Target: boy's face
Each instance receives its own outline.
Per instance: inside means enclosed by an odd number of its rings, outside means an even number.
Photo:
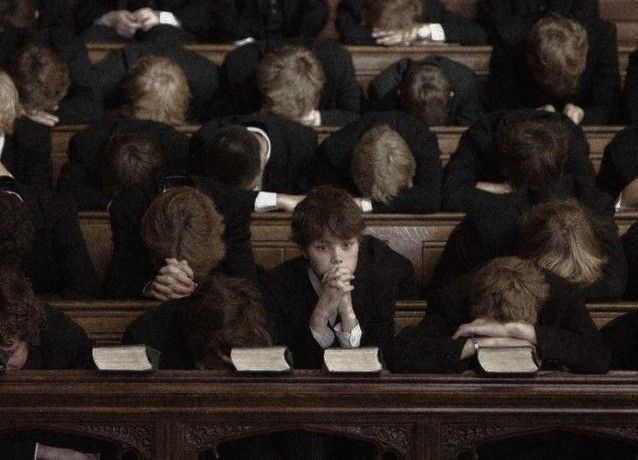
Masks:
[[[17,339],[13,339],[8,342],[8,346],[4,347],[0,347],[4,350],[10,352],[11,354],[6,366],[8,370],[17,370],[22,368],[26,363],[28,356],[28,346],[26,342]]]
[[[358,257],[359,243],[357,237],[347,239],[339,238],[327,230],[322,237],[312,241],[304,250],[304,254],[308,260],[311,268],[320,281],[325,274],[337,267],[346,268],[354,273],[357,265]]]

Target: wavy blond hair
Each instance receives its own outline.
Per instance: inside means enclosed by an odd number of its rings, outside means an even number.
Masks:
[[[12,134],[15,121],[19,116],[21,109],[18,92],[14,82],[8,74],[4,72],[0,72],[0,130],[5,133]]]
[[[422,0],[364,0],[361,9],[361,16],[362,24],[371,26],[375,28],[387,30],[396,29],[405,29],[413,27],[418,23],[422,22],[423,14],[423,4]]]

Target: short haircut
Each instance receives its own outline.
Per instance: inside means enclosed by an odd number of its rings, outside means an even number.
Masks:
[[[411,67],[405,75],[399,88],[399,99],[404,110],[422,121],[429,126],[439,126],[447,124],[448,115],[452,98],[452,86],[439,66],[425,64]]]
[[[145,56],[138,59],[130,68],[123,82],[123,91],[128,105],[123,109],[123,113],[135,118],[152,120],[173,125],[179,125],[185,122],[190,96],[190,92],[186,76],[182,68],[169,58],[157,56]]]
[[[46,45],[36,42],[31,42],[20,49],[12,59],[9,67],[9,71],[17,88],[22,106],[27,110],[33,110],[54,111],[68,92],[71,82],[68,68],[62,59]]]
[[[478,270],[472,278],[471,287],[471,314],[473,318],[485,318],[505,323],[510,322],[523,321],[532,324],[536,323],[538,313],[544,305],[549,295],[549,286],[543,275],[533,262],[515,257],[503,257],[493,259]]]
[[[541,19],[535,23],[528,35],[526,47],[526,57],[533,77],[546,92],[564,99],[574,93],[578,87],[580,77],[586,66],[588,49],[588,39],[586,29],[580,24],[574,20],[559,16],[550,16]]]
[[[229,355],[232,347],[247,347],[270,346],[272,341],[267,329],[267,324],[260,293],[248,280],[228,277],[222,274],[214,274],[203,279],[193,294],[186,299],[181,307],[179,316],[180,328],[186,338],[187,347],[193,359],[206,368],[216,367],[215,363],[219,363],[218,353]]]
[[[203,169],[206,175],[230,186],[244,189],[251,185],[261,171],[261,146],[255,135],[243,126],[231,125],[222,128],[204,142],[203,151],[204,162]]]
[[[37,25],[36,13],[38,9],[37,3],[33,0],[0,0],[0,25],[5,28],[33,28]]]
[[[0,266],[18,270],[22,267],[26,259],[31,252],[35,235],[35,225],[33,216],[26,205],[14,194],[0,191],[0,230]]]
[[[353,150],[351,161],[351,172],[353,180],[362,196],[367,197],[379,202],[386,204],[398,195],[401,190],[412,186],[412,180],[415,174],[416,164],[414,157],[408,145],[400,134],[387,125],[381,125],[368,130],[361,138]]]
[[[270,113],[294,120],[299,120],[318,107],[326,78],[321,64],[313,53],[307,48],[285,45],[268,52],[259,63],[256,70],[256,78],[258,87],[262,97],[262,109]]]
[[[352,197],[345,191],[329,185],[324,185],[315,188],[296,206],[293,212],[291,222],[291,239],[302,248],[307,248],[312,242],[323,237],[326,230],[339,238],[348,239],[361,236],[365,226],[362,211]]]
[[[418,23],[423,22],[423,0],[363,0],[360,12],[362,24],[371,26],[380,29],[404,29],[412,27]]]
[[[212,200],[192,187],[173,187],[162,193],[155,198],[146,212],[141,223],[141,234],[152,261],[159,267],[164,266],[166,258],[175,258],[179,260],[186,260],[193,271],[196,279],[202,278],[218,265],[225,255],[225,245],[223,237],[224,225],[222,216],[218,213]]]
[[[99,151],[100,175],[102,189],[107,196],[111,198],[124,187],[134,184],[142,184],[148,191],[157,189],[165,168],[165,157],[155,141],[147,135],[136,133],[114,133],[106,140]]]
[[[0,72],[0,130],[5,133],[11,134],[13,131],[14,123],[20,112],[20,103],[17,89],[11,77],[6,72]]]
[[[573,283],[587,285],[599,279],[607,262],[607,258],[596,233],[596,223],[593,217],[573,199],[555,199],[536,206],[522,216],[519,225],[520,232],[519,241],[519,256],[533,261],[539,266]]]
[[[28,279],[18,271],[0,269],[0,346],[7,347],[12,339],[26,342],[29,348],[38,345],[40,341],[40,334],[44,321],[44,308],[35,295]]]
[[[551,185],[563,175],[567,161],[571,134],[564,118],[559,114],[540,111],[535,111],[524,117],[516,116],[505,119],[496,132],[496,148],[499,153],[501,174],[516,188],[520,188],[526,185],[538,189],[543,189]]]

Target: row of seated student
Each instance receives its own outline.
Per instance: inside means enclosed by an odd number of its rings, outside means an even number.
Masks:
[[[166,302],[135,319],[123,334],[123,344],[144,344],[160,350],[160,369],[228,369],[231,347],[285,345],[291,350],[295,368],[320,369],[323,349],[330,347],[378,346],[391,369],[398,372],[458,372],[474,368],[476,351],[485,346],[533,345],[541,358],[543,370],[560,369],[584,373],[605,373],[609,368],[638,369],[633,351],[638,339],[638,324],[635,313],[619,317],[599,332],[585,308],[588,288],[608,276],[604,268],[609,262],[602,243],[596,239],[596,219],[575,200],[551,199],[528,210],[520,222],[519,245],[513,252],[504,253],[428,293],[428,310],[421,322],[395,336],[393,319],[395,299],[417,296],[411,263],[375,237],[364,236],[363,212],[347,192],[326,185],[315,189],[294,209],[291,222],[292,238],[303,254],[250,281],[222,274],[220,262],[230,251],[224,241],[224,220],[209,197],[190,187],[173,187],[154,200],[142,223],[142,236],[149,246],[154,265],[162,267],[148,288]],[[7,369],[90,369],[89,342],[84,331],[55,309],[41,306],[28,280],[13,267],[0,269],[0,336],[2,349],[11,353]],[[540,441],[531,444],[498,443],[486,446],[478,458],[526,458],[532,448],[542,458],[562,451],[569,458],[580,458],[584,448],[590,458],[602,458],[614,451],[614,458],[633,458],[635,447],[615,446],[602,448],[594,441],[555,435],[540,435]],[[311,450],[320,458],[329,458],[336,441],[340,453],[355,451],[367,458],[360,445],[293,432],[271,440],[265,437],[228,447],[230,454],[276,446],[303,445],[303,440],[314,439]],[[44,454],[61,441],[30,433],[0,439],[0,448],[25,454],[14,458],[61,458]],[[32,456],[35,449],[41,450],[40,456]]]
[[[466,66],[437,55],[416,61],[405,58],[386,69],[370,83],[368,102],[356,80],[352,58],[340,44],[303,34],[293,37],[267,36],[240,47],[229,53],[220,69],[203,57],[183,48],[183,42],[170,26],[114,52],[99,64],[91,65],[84,42],[67,28],[48,26],[30,0],[15,0],[0,13],[0,63],[5,69],[16,68],[12,74],[21,90],[21,99],[30,100],[27,115],[46,124],[93,122],[125,103],[125,75],[139,58],[152,55],[168,57],[180,66],[186,76],[191,97],[184,121],[204,123],[214,116],[248,114],[259,110],[275,86],[306,93],[317,92],[321,95],[304,114],[285,113],[292,120],[311,125],[341,126],[366,110],[385,110],[398,108],[423,117],[428,124],[470,125],[483,110],[528,107],[563,112],[576,123],[598,125],[635,120],[638,64],[635,52],[630,61],[624,93],[621,88],[615,29],[613,25],[596,19],[594,14],[557,8],[535,8],[523,14],[523,6],[511,8],[518,13],[516,32],[503,25],[511,14],[492,4],[482,9],[495,25],[490,28],[495,39],[484,97],[480,97],[476,75]],[[405,0],[371,2],[372,15],[382,21],[411,20],[411,9]],[[266,56],[284,46],[296,46],[309,51],[294,58],[281,51],[278,58]],[[260,66],[280,66],[279,77],[268,84],[259,70]],[[342,10],[361,8],[361,1],[341,2]],[[38,91],[51,95],[47,101],[33,100]],[[434,115],[426,116],[433,109]]]

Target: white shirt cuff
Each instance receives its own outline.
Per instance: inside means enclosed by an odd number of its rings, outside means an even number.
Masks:
[[[253,37],[246,37],[248,38],[241,39],[234,42],[233,42],[235,46],[239,47],[252,43],[256,41]]]
[[[431,23],[430,25],[429,23],[431,34],[431,39],[432,41],[441,42],[445,42],[446,37],[445,36],[444,30],[441,24],[437,23]]]
[[[312,327],[310,328],[314,339],[323,349],[330,347],[334,343],[335,335],[331,329],[326,326],[322,332],[315,331]]]
[[[173,13],[165,11],[160,11],[159,14],[159,20],[160,24],[163,24],[173,26],[178,28],[181,27],[181,22],[175,17]]]
[[[631,212],[636,210],[636,208],[635,207],[625,206],[621,205],[621,204],[623,196],[622,190],[615,203],[615,211],[616,213],[621,212]]]
[[[277,209],[277,193],[260,191],[257,195],[255,202],[254,208],[255,212],[264,212],[273,211]]]
[[[110,27],[106,18],[108,13],[103,15],[94,21],[94,25],[105,26]]]
[[[364,213],[369,213],[373,211],[372,203],[370,199],[365,198],[361,200],[361,208]]]
[[[360,345],[362,335],[362,331],[360,325],[358,324],[349,332],[342,331],[342,324],[341,322],[334,325],[334,332],[342,348],[358,348]]]

